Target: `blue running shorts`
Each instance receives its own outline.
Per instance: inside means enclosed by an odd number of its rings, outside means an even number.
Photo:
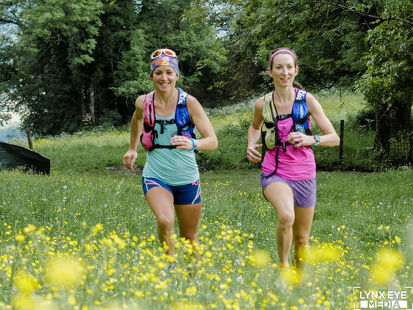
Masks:
[[[154,178],[150,178],[142,177],[142,186],[145,196],[150,189],[156,187],[161,187],[166,189],[173,195],[174,199],[174,204],[179,205],[196,204],[201,202],[201,189],[199,180],[195,182],[188,184],[184,185],[174,186],[166,184],[158,179]]]

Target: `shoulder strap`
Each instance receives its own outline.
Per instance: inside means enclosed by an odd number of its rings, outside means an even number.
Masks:
[[[301,122],[305,121],[308,117],[308,107],[306,101],[306,96],[307,92],[306,91],[301,89],[297,89],[296,96],[293,106],[292,111],[292,115],[294,122]]]
[[[276,124],[277,116],[278,118],[278,113],[275,106],[273,98],[273,96],[272,94],[269,102],[269,105],[271,113],[271,114],[274,124]],[[275,109],[275,114],[274,112]]]
[[[176,106],[175,120],[179,131],[182,128],[191,124],[190,116],[188,111],[187,104],[186,99],[187,101],[188,94],[180,88],[178,88],[179,93],[177,107]]]
[[[144,109],[143,114],[144,122],[149,125],[149,126],[154,127],[155,123],[155,114],[154,95],[155,91],[152,91],[146,95],[144,103]]]
[[[263,106],[263,110],[262,115],[263,113],[264,122],[271,123],[273,123],[275,118],[274,116],[275,116],[273,109],[274,105],[272,98],[273,98],[273,94],[272,92],[270,93],[265,95],[264,97]]]

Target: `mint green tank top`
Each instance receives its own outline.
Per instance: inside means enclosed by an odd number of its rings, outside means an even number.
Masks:
[[[169,185],[176,186],[190,184],[199,180],[199,172],[195,157],[195,153],[190,150],[159,148],[155,148],[155,149],[147,153],[146,162],[143,171],[142,176],[146,178],[156,178]],[[175,119],[175,113],[168,117],[160,117],[156,114],[156,120],[164,121],[167,123],[161,124],[157,122],[155,124],[155,129],[158,134],[154,142],[161,145],[171,145],[170,141],[171,137],[178,134],[178,129],[175,123],[168,123],[168,121]]]

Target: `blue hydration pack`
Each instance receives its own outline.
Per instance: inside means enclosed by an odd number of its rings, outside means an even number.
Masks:
[[[158,132],[154,129],[155,123],[159,123],[161,126],[161,134],[163,133],[164,125],[174,123],[176,123],[178,130],[178,134],[190,138],[195,138],[195,134],[193,132],[196,126],[191,122],[189,113],[187,107],[186,101],[188,94],[178,87],[179,94],[175,114],[175,119],[167,121],[163,120],[157,120],[155,114],[154,96],[155,90],[146,95],[144,103],[143,120],[143,126],[140,140],[143,147],[146,151],[151,151],[156,148],[167,148],[171,149],[176,147],[171,145],[163,145],[155,144],[155,139],[158,135]]]

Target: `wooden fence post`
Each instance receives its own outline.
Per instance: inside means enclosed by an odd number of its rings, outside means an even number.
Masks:
[[[342,165],[343,161],[343,150],[344,132],[344,120],[340,120],[340,137],[339,154],[339,161]]]

